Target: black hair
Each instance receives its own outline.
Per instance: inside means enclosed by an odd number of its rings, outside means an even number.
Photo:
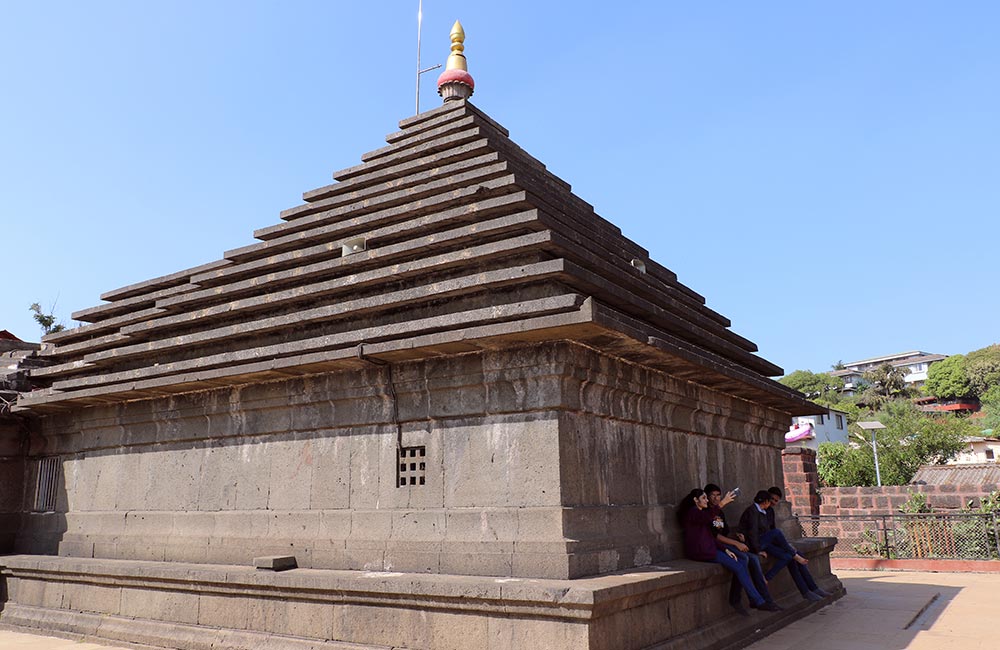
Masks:
[[[766,502],[770,502],[770,495],[769,491],[761,490],[756,493],[756,494],[753,500],[755,504],[761,504]]]
[[[783,494],[781,489],[777,486],[773,486],[768,488],[767,492],[774,495],[779,497],[779,499],[783,498]]]
[[[687,512],[696,507],[695,504],[695,499],[706,493],[705,491],[699,488],[694,488],[681,500],[676,509],[677,520],[682,523]]]
[[[721,488],[717,485],[713,483],[705,484],[704,491],[707,495],[713,492],[722,492]]]

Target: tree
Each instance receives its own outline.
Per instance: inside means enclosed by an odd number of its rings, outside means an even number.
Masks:
[[[807,370],[796,370],[778,381],[784,385],[805,394],[807,398],[813,399],[839,393],[844,387],[843,379],[824,373],[813,373]]]
[[[817,462],[819,478],[825,486],[841,486],[870,485],[875,483],[874,474],[874,464],[868,462],[863,451],[858,447],[840,442],[824,442],[819,445],[817,455]]]
[[[995,385],[985,392],[980,398],[984,417],[979,423],[982,429],[992,429],[995,436],[1000,430],[1000,385]]]
[[[955,399],[964,398],[972,394],[972,388],[969,382],[966,367],[966,357],[960,354],[951,356],[930,366],[925,388],[928,393],[939,399]]]
[[[838,360],[837,362],[831,365],[831,370],[837,371],[846,369],[845,368],[845,366],[842,360]]]
[[[862,394],[862,402],[872,408],[878,408],[892,400],[909,397],[913,391],[906,385],[905,376],[909,373],[909,369],[904,367],[896,367],[888,363],[884,363],[862,374],[866,386]]]
[[[883,485],[907,485],[921,465],[943,463],[952,458],[966,446],[965,438],[978,434],[978,428],[967,420],[949,415],[929,415],[921,413],[914,405],[906,400],[894,400],[885,403],[880,411],[865,416],[882,422],[887,428],[876,431],[876,442],[879,452],[879,466]],[[876,485],[876,477],[870,432],[864,432],[851,425],[852,440],[851,444],[831,443],[820,445],[818,459],[820,477],[829,485]]]
[[[980,397],[994,386],[1000,385],[1000,344],[995,344],[970,352],[966,356],[966,372],[973,392]]]
[[[33,318],[41,327],[44,335],[49,334],[65,330],[65,326],[56,322],[56,318],[52,312],[54,311],[54,304],[47,315],[43,311],[38,302],[30,304],[29,310],[33,312]]]

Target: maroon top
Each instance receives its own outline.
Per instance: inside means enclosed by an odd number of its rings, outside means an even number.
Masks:
[[[685,557],[700,561],[715,561],[717,550],[723,550],[724,546],[717,540],[713,532],[712,523],[715,517],[715,513],[710,507],[700,511],[695,507],[686,512],[683,519]]]

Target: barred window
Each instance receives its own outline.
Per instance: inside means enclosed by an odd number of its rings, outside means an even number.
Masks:
[[[36,479],[32,512],[51,512],[56,510],[57,492],[62,465],[60,457],[48,457],[37,460]]]

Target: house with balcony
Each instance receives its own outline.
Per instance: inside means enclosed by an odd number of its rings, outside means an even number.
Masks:
[[[847,413],[830,407],[825,414],[792,417],[792,425],[785,437],[786,446],[799,446],[817,450],[820,443],[825,442],[839,442],[846,443],[848,439]]]
[[[842,378],[845,382],[844,393],[853,394],[861,388],[864,373],[886,363],[898,368],[904,368],[907,372],[904,380],[913,387],[921,387],[927,380],[929,368],[933,363],[945,359],[948,355],[926,353],[922,351],[910,351],[897,354],[865,359],[844,364],[844,368],[829,373],[833,376]]]

